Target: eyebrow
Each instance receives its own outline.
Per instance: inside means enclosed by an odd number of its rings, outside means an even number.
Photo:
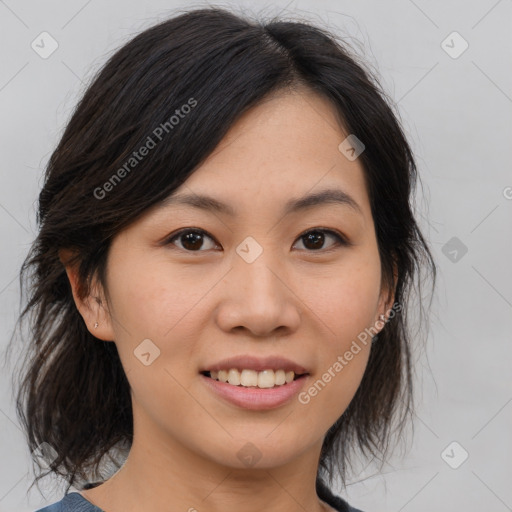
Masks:
[[[315,193],[308,194],[300,198],[287,201],[283,210],[284,215],[301,211],[314,207],[329,204],[338,204],[350,207],[357,213],[362,214],[362,210],[356,201],[347,193],[339,189],[326,189]],[[164,207],[177,204],[190,206],[204,210],[213,211],[231,216],[236,216],[236,212],[231,206],[220,201],[210,196],[197,194],[182,194],[172,195],[162,201],[161,206]]]

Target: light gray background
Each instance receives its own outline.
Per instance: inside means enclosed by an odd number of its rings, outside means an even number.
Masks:
[[[368,466],[343,492],[352,504],[368,512],[496,511],[512,510],[512,388],[511,381],[512,275],[511,271],[512,197],[511,147],[512,139],[512,4],[511,0],[453,1],[427,0],[363,1],[298,1],[287,2],[219,2],[215,4],[243,6],[250,12],[298,14],[332,29],[360,46],[360,51],[379,71],[386,89],[396,102],[416,156],[424,186],[418,197],[418,216],[433,249],[440,271],[427,347],[418,362],[418,408],[415,420],[415,435],[407,456],[398,452],[380,473]],[[206,4],[157,0],[136,1],[54,0],[45,2],[0,0],[0,105],[1,109],[0,222],[1,235],[0,272],[0,348],[6,348],[18,310],[19,291],[17,273],[36,231],[35,206],[43,169],[87,80],[115,49],[142,30],[179,8]],[[46,489],[46,501],[34,490],[26,497],[30,475],[29,454],[15,416],[9,383],[9,369],[3,368],[1,379],[0,412],[0,511],[29,511],[60,498],[61,488]],[[30,46],[43,30],[49,32],[60,44],[56,52],[44,60]],[[467,50],[455,59],[447,54],[441,43],[455,30],[470,44]],[[453,236],[469,249],[462,257],[460,249],[441,250]],[[461,49],[461,41],[451,36],[446,43],[454,53]],[[457,470],[450,467],[462,459],[464,449],[470,456]],[[460,445],[445,452],[445,461],[440,454],[455,440]]]

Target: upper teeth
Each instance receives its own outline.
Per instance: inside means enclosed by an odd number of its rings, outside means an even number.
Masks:
[[[293,381],[295,375],[293,371],[286,372],[280,369],[275,371],[270,369],[258,372],[250,369],[244,369],[240,372],[236,369],[230,369],[229,371],[223,370],[210,372],[211,378],[237,386],[240,385],[247,387],[255,386],[261,388],[271,388],[277,385],[282,385]]]

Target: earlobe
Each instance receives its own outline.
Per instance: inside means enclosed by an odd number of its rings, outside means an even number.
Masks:
[[[79,291],[79,286],[77,265],[70,263],[71,251],[62,249],[59,253],[59,259],[63,263],[70,285],[75,305],[83,319],[88,330],[95,337],[105,341],[114,341],[114,335],[110,315],[107,306],[100,284],[94,279],[90,292],[87,296],[81,297]]]
[[[87,306],[87,313],[79,309],[79,310],[90,333],[94,336],[104,341],[114,341],[114,334],[112,329],[111,318],[108,310],[104,301],[100,297],[94,296],[93,298],[94,304],[90,306],[91,297],[89,297]]]
[[[395,297],[397,278],[397,267],[395,262],[393,272],[393,281],[386,286],[382,286],[377,313],[378,317],[375,322],[375,325],[379,332],[383,329],[386,323],[391,319],[394,314],[394,310],[393,308],[395,301]]]

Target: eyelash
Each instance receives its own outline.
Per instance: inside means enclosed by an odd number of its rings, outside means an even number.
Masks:
[[[345,236],[338,232],[331,229],[321,228],[315,228],[307,230],[296,239],[299,240],[311,233],[321,233],[333,236],[336,240],[336,243],[328,249],[309,250],[303,249],[310,253],[323,253],[330,252],[336,248],[350,246],[351,244],[346,238]],[[183,235],[187,233],[194,233],[206,236],[219,245],[214,238],[201,228],[184,228],[173,234],[164,241],[164,245],[173,245],[174,240],[178,239]],[[199,250],[195,251],[189,250],[183,248],[177,247],[177,249],[190,253],[195,253],[206,252],[203,250]]]

